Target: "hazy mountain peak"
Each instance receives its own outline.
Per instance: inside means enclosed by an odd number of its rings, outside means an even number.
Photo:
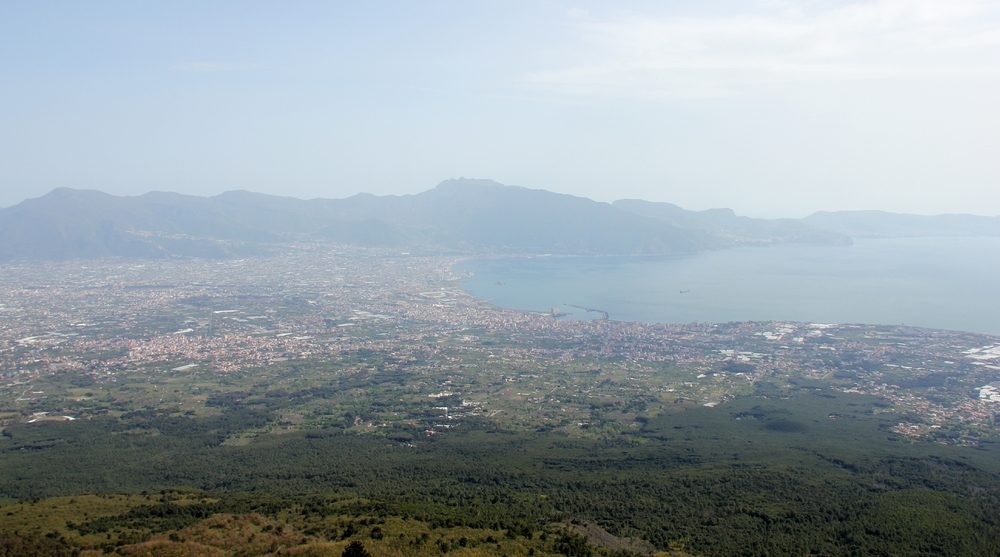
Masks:
[[[454,178],[445,180],[440,183],[433,189],[443,191],[469,190],[476,189],[486,189],[490,188],[497,189],[501,189],[511,187],[489,179],[475,179],[462,177],[456,179]]]
[[[81,199],[107,199],[116,197],[116,196],[92,189],[79,189],[64,187],[60,187],[54,189],[48,193],[38,198],[30,199],[25,201],[52,200]]]

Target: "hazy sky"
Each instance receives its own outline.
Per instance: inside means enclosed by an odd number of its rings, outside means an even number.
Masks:
[[[690,209],[728,206],[751,216],[803,216],[818,209],[880,209],[903,212],[1000,214],[1000,2],[955,0],[671,2],[169,2],[16,2],[0,1],[0,205],[8,206],[58,187],[93,188],[122,195],[164,190],[207,195],[237,188],[300,197],[344,197],[358,192],[417,193],[451,177],[491,178],[504,183],[581,195],[604,201],[627,197],[673,202]]]

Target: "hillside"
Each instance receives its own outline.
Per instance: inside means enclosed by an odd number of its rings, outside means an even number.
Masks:
[[[633,199],[624,199],[613,202],[614,207],[646,217],[658,219],[685,229],[709,231],[718,237],[735,245],[780,245],[793,244],[816,245],[850,245],[852,241],[849,235],[833,231],[824,230],[793,219],[757,219],[736,215],[732,209],[712,209],[701,211],[689,211],[671,203],[657,203]]]
[[[686,229],[651,219],[638,219],[607,204],[580,197],[498,184],[489,180],[463,180],[446,180],[433,189],[416,195],[381,197],[363,194],[340,200],[323,201],[338,224],[319,230],[319,235],[339,239],[343,237],[330,232],[346,228],[355,232],[362,227],[392,239],[393,244],[421,243],[459,249],[489,250],[505,252],[528,252],[622,254],[683,253],[715,248],[720,242],[710,234]]]
[[[639,218],[606,204],[584,198],[498,184],[487,180],[448,180],[431,190],[415,195],[393,196],[357,195],[349,198],[302,200],[245,192],[228,192],[210,198],[158,192],[132,197],[118,197],[95,191],[60,188],[46,195],[0,211],[0,259],[64,259],[115,256],[150,257],[243,255],[285,241],[326,240],[370,246],[413,247],[449,251],[536,252],[575,254],[640,254],[685,253],[720,247],[725,243],[706,231],[684,229],[655,219]]]
[[[109,256],[155,258],[176,256],[220,258],[245,256],[272,251],[281,244],[296,241],[328,241],[362,246],[459,253],[536,253],[610,255],[689,253],[736,246],[805,245],[850,245],[853,237],[1000,236],[1000,217],[965,215],[916,215],[869,211],[817,212],[803,219],[758,219],[737,215],[730,209],[690,211],[673,204],[624,199],[608,204],[581,197],[500,184],[491,180],[462,179],[445,180],[436,187],[418,194],[378,196],[365,193],[346,198],[305,200],[236,190],[207,198],[159,191],[125,198],[91,190],[59,189],[0,211],[0,260],[60,260]]]

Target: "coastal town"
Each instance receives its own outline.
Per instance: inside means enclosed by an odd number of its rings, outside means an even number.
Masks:
[[[696,408],[720,411],[733,399],[755,395],[764,384],[786,393],[806,391],[851,393],[879,399],[881,412],[894,414],[891,434],[902,440],[975,446],[1000,439],[1000,338],[970,333],[881,325],[774,322],[649,324],[600,319],[585,321],[554,317],[548,308],[503,309],[468,295],[452,268],[458,256],[304,244],[265,256],[242,259],[165,259],[140,262],[110,259],[81,262],[6,263],[0,276],[0,426],[47,420],[78,420],[154,407],[188,416],[212,415],[228,399],[271,401],[281,419],[230,438],[234,445],[277,430],[339,427],[351,432],[393,436],[398,430],[439,436],[469,420],[486,421],[500,428],[559,430],[574,437],[626,437],[654,416]]]

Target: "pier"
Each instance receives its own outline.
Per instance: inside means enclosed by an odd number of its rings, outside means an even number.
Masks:
[[[571,304],[563,304],[567,306],[585,310],[587,312],[592,312],[601,313],[602,315],[601,319],[605,320],[609,320],[609,313],[606,311],[598,309],[579,306]]]

